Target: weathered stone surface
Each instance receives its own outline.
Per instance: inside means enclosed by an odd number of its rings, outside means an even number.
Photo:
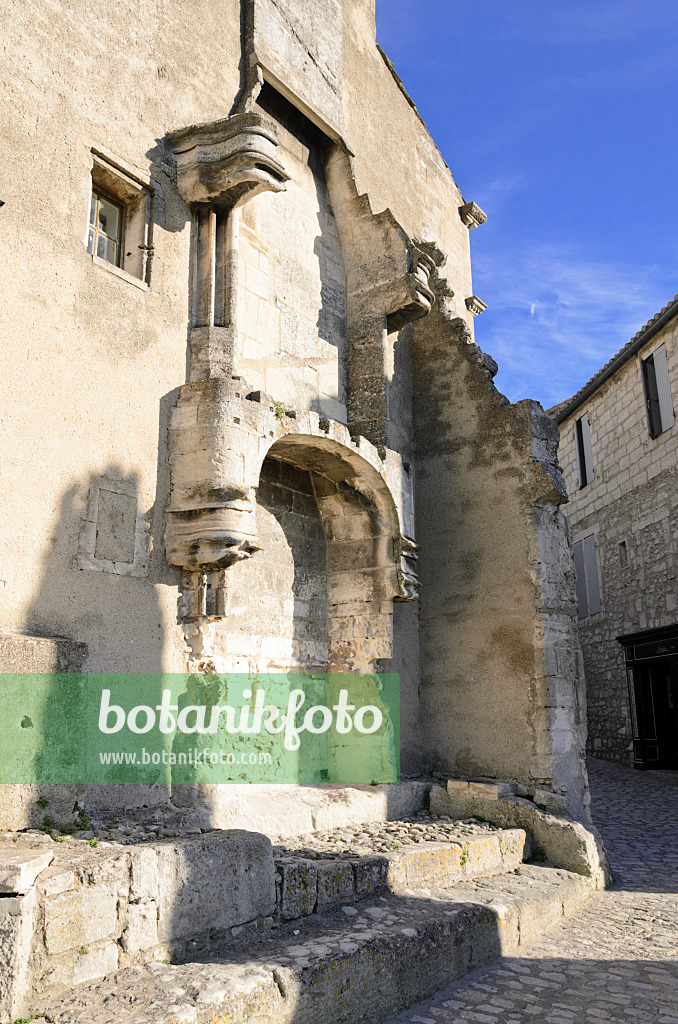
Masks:
[[[62,893],[73,890],[76,884],[76,879],[75,874],[72,870],[68,870],[58,873],[49,875],[39,880],[39,887],[41,892],[48,897],[56,896]]]
[[[390,895],[360,904],[356,916],[338,913],[310,916],[287,926],[278,936],[228,956],[227,962],[169,967],[157,964],[132,971],[125,970],[97,985],[89,986],[50,1007],[57,1024],[108,1024],[113,1019],[123,1024],[166,1024],[167,1019],[199,1022],[222,1018],[241,1024],[259,1020],[276,1024],[348,1024],[358,1019],[381,1020],[502,953],[509,955],[521,948],[523,915],[530,928],[541,920],[546,924],[561,914],[572,891],[581,892],[583,899],[593,891],[592,880],[549,868],[527,867],[518,875],[420,892],[415,898]]]
[[[37,906],[35,891],[27,895],[0,899],[0,962],[2,966],[0,973],[0,1017],[6,1020],[13,1019],[23,1012],[27,1004],[30,984],[29,963]]]
[[[47,868],[53,858],[53,853],[49,851],[32,851],[18,850],[14,847],[6,846],[0,848],[0,892],[11,893],[22,893],[32,886],[40,872]]]
[[[324,861],[320,860],[316,862],[317,872],[317,909],[319,913],[354,900],[355,886],[353,867],[349,861]]]
[[[485,799],[497,799],[508,796],[513,795],[516,790],[515,784],[510,782],[481,782],[469,781],[468,786],[468,794],[472,797],[477,797]]]
[[[541,810],[533,802],[517,797],[493,800],[454,795],[439,786],[433,786],[430,797],[432,810],[436,813],[457,815],[461,817],[476,814],[500,826],[509,828],[518,827],[529,833],[535,845],[539,846],[553,865],[594,878],[601,887],[610,876],[606,855],[599,835],[594,828],[588,829],[578,822],[565,819],[560,819]]]
[[[370,896],[387,887],[389,860],[385,857],[375,856],[362,858],[353,862],[355,881],[355,894],[358,899]]]
[[[318,894],[318,873],[315,861],[311,860],[297,860],[291,861],[282,859],[276,862],[276,866],[281,875],[281,890],[280,911],[283,921],[305,916],[315,911]]]
[[[212,931],[223,932],[244,922],[271,915],[275,909],[275,877],[271,843],[266,837],[253,832],[231,831],[204,836],[185,844],[165,843],[156,846],[158,858],[158,937],[161,942],[204,936]]]
[[[91,886],[47,898],[44,903],[44,931],[45,945],[49,954],[57,954],[70,949],[76,949],[87,943],[101,941],[115,934],[117,926],[117,895],[101,886]]]
[[[203,812],[213,827],[232,829],[246,826],[271,837],[280,838],[357,823],[401,818],[414,814],[423,807],[429,787],[425,782],[407,781],[397,785],[328,787],[324,786],[306,786],[298,790],[289,786],[259,786],[237,785],[204,787],[178,786],[172,798],[177,805]]]
[[[158,850],[152,847],[143,847],[131,852],[131,873],[130,900],[155,900],[158,895],[159,878],[158,873]]]
[[[72,979],[74,986],[97,980],[111,974],[117,969],[119,948],[115,942],[106,942],[100,945],[88,948],[82,948],[79,952],[74,966]]]
[[[132,904],[128,907],[126,924],[121,937],[121,944],[126,953],[132,953],[150,949],[158,945],[158,909],[155,902]]]

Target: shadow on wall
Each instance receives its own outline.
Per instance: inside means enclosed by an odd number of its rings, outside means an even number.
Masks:
[[[159,523],[156,505],[143,514],[140,504],[137,478],[113,462],[81,484],[73,484],[63,495],[30,607],[25,615],[24,630],[29,635],[70,637],[87,646],[87,673],[160,673],[163,667],[164,625],[155,585],[171,571],[161,560],[162,544],[158,544]],[[61,769],[67,773],[75,755],[87,744],[80,676],[74,673],[72,690],[62,678],[37,677],[36,692],[24,694],[32,710],[21,714],[21,720],[31,719],[34,778],[58,777]],[[54,817],[67,822],[76,800],[92,809],[98,806],[131,806],[168,802],[169,792],[166,786],[148,787],[74,785],[34,794],[37,802],[30,815],[35,822]],[[57,755],[54,742],[57,737],[62,752]],[[151,542],[151,527],[155,535],[154,553]]]

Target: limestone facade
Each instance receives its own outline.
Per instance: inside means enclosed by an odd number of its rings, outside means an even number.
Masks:
[[[322,670],[399,672],[401,679],[401,750],[403,771],[513,780],[530,792],[545,790],[577,816],[586,816],[587,790],[581,759],[585,721],[573,588],[555,429],[536,402],[510,405],[491,384],[496,365],[473,342],[473,320],[485,307],[472,290],[468,235],[486,216],[459,188],[375,38],[374,0],[208,0],[197,17],[190,0],[92,5],[58,0],[54,4],[12,3],[4,61],[8,116],[1,129],[7,159],[0,174],[3,288],[0,304],[7,373],[3,419],[9,455],[3,466],[0,625],[17,650],[32,636],[65,637],[86,649],[86,670],[132,672]],[[78,793],[83,806],[171,799],[171,792]],[[246,827],[226,795],[213,794],[215,820]],[[35,819],[39,812],[22,796],[5,815],[12,828]]]
[[[588,545],[589,559],[579,571],[579,625],[587,685],[589,749],[595,756],[624,763],[634,760],[634,728],[631,715],[632,701],[641,720],[645,703],[645,721],[636,721],[635,763],[640,767],[675,767],[678,744],[672,635],[678,633],[678,596],[675,589],[678,570],[678,497],[676,489],[678,442],[672,401],[678,390],[678,303],[675,299],[651,320],[577,395],[549,411],[557,418],[561,434],[560,457],[569,496],[567,507],[574,545]],[[662,418],[658,395],[648,410],[647,365],[659,360],[664,350],[667,387]],[[589,427],[591,455],[587,481],[582,486],[578,452],[577,423],[585,417]],[[643,664],[662,677],[651,681]],[[649,647],[639,650],[641,644],[662,645],[662,651]],[[597,583],[599,600],[589,591]],[[662,719],[668,733],[663,737]]]

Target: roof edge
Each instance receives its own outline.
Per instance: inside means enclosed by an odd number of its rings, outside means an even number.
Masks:
[[[631,341],[615,356],[572,398],[550,407],[554,410],[558,410],[553,417],[559,425],[573,412],[583,404],[609,379],[641,348],[678,313],[678,295],[662,311],[659,315],[637,333]]]

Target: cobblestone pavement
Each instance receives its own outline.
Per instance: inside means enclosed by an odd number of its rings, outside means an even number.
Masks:
[[[576,916],[565,919],[518,958],[505,958],[477,971],[425,1003],[402,1014],[390,1024],[448,1024],[467,1021],[476,1024],[521,1024],[531,1022],[554,1024],[623,1022],[627,1024],[678,1024],[678,773],[642,773],[601,761],[589,761],[593,817],[603,836],[615,876],[615,887],[591,899]]]

